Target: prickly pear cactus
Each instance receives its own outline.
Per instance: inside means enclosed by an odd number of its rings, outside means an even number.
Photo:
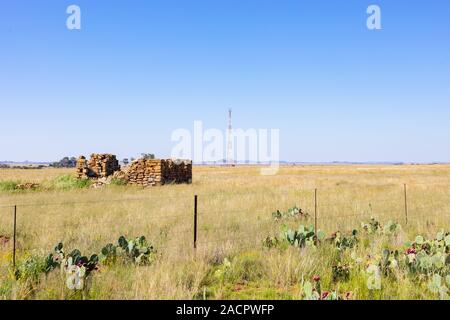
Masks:
[[[307,281],[303,283],[303,289],[304,299],[307,300],[320,300],[320,294],[314,289],[312,284],[308,281]]]
[[[349,236],[338,231],[332,234],[330,238],[326,240],[333,242],[336,247],[339,251],[344,251],[342,250],[350,249],[356,246],[359,240],[357,236],[358,235],[358,231],[357,230],[353,230]]]
[[[362,223],[361,226],[367,233],[372,234],[378,234],[381,232],[382,228],[381,224],[374,218],[372,216],[370,220],[368,223]]]
[[[370,290],[380,290],[381,288],[381,273],[379,267],[376,265],[373,264],[369,265],[366,271],[368,275],[367,282],[367,288]]]
[[[396,235],[400,232],[401,228],[399,224],[396,222],[392,221],[388,221],[386,225],[383,226],[383,234],[388,235]]]
[[[145,265],[150,263],[154,260],[155,251],[152,245],[149,244],[144,236],[139,237],[134,239],[127,240],[124,236],[121,236],[118,241],[119,246],[129,259],[131,259],[135,264],[140,265]]]
[[[416,236],[415,241],[407,244],[408,248],[406,251],[406,264],[410,272],[415,273],[422,273],[430,276],[436,273],[443,275],[450,273],[450,246],[448,246],[446,240],[449,234],[442,231],[437,234],[435,239],[427,239],[420,235]]]
[[[448,293],[449,291],[445,283],[446,282],[448,283],[448,277],[450,276],[447,276],[447,281],[443,280],[441,276],[437,274],[434,274],[431,280],[429,281],[428,286],[429,290],[434,293],[439,295],[440,300],[448,300],[450,297]]]
[[[296,206],[295,206],[291,208],[290,208],[286,211],[282,211],[278,210],[272,213],[272,216],[275,221],[278,221],[283,219],[294,218],[303,218],[305,219],[309,217],[309,215],[307,212]]]
[[[341,262],[338,262],[338,264],[332,266],[332,276],[333,282],[344,281],[348,281],[350,277],[350,265],[346,264],[341,264]]]
[[[98,269],[98,265],[99,259],[97,255],[92,255],[89,259],[85,256],[83,256],[79,250],[75,249],[69,254],[65,256],[62,262],[62,267],[66,274],[66,284],[69,289],[76,290],[83,290],[85,287],[86,279],[90,276],[91,272]]]
[[[287,242],[291,245],[297,247],[314,246],[319,241],[323,240],[325,237],[325,233],[320,230],[319,229],[316,236],[313,226],[305,226],[301,225],[297,230],[293,230],[285,227],[281,235],[282,239]]]
[[[104,247],[102,248],[101,253],[99,256],[99,259],[102,264],[107,265],[111,265],[115,263],[117,258],[117,248],[118,247],[114,246],[111,242]]]

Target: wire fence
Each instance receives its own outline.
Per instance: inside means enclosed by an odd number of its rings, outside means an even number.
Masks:
[[[279,230],[281,223],[313,225],[315,230],[322,229],[343,228],[350,229],[363,221],[371,218],[395,220],[405,226],[415,222],[430,224],[450,221],[450,198],[442,197],[437,202],[433,197],[426,203],[411,201],[407,184],[390,189],[390,197],[383,198],[381,193],[374,193],[374,197],[359,199],[356,195],[351,200],[335,192],[332,197],[327,194],[327,190],[287,190],[264,192],[231,193],[225,196],[216,193],[190,194],[175,196],[152,195],[147,197],[127,197],[115,199],[102,199],[86,201],[6,204],[0,205],[0,240],[12,243],[12,264],[15,268],[17,252],[27,251],[37,248],[48,247],[50,242],[66,241],[87,246],[87,242],[98,241],[112,242],[113,237],[121,235],[149,235],[155,245],[160,249],[177,249],[184,250],[235,244],[240,246],[260,242],[267,236]],[[278,209],[283,210],[288,208],[267,207],[265,200],[273,205],[273,200],[300,206],[308,216],[299,220],[276,222],[270,213]],[[232,197],[240,197],[239,208],[234,208]],[[138,217],[132,210],[140,211]],[[422,193],[420,197],[427,199],[426,195]],[[99,212],[96,206],[100,206],[102,213]],[[161,204],[161,199],[167,202]]]

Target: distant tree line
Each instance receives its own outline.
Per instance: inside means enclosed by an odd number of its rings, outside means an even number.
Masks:
[[[155,159],[155,155],[154,154],[146,153],[141,153],[141,157],[145,159]],[[135,158],[133,157],[128,158],[124,158],[122,161],[123,164],[126,165],[127,165],[135,161]]]
[[[155,159],[155,155],[154,154],[146,153],[141,153],[142,158],[147,159],[145,160],[151,159]]]
[[[76,167],[77,158],[73,157],[65,157],[58,162],[54,162],[50,164],[51,167],[60,168],[72,168]],[[142,153],[141,156],[145,159],[155,159],[155,155],[154,154],[146,153]],[[122,164],[127,165],[135,160],[132,156],[129,160],[128,158],[123,159]]]
[[[74,157],[64,157],[64,158],[57,162],[51,163],[50,165],[51,167],[60,168],[72,168],[76,167],[76,165],[77,159]]]

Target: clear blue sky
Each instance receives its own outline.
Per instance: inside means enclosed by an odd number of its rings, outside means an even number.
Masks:
[[[233,107],[235,128],[280,128],[282,160],[301,161],[450,161],[450,1],[312,0],[177,0],[117,1],[47,0],[43,1],[1,0],[0,8],[0,160],[50,161],[69,155],[89,154],[93,152],[112,152],[123,158],[149,152],[161,157],[169,156],[172,147],[171,132],[178,128],[192,129],[194,120],[202,120],[206,128],[226,128],[227,107]],[[382,11],[382,30],[372,32],[366,28],[366,9],[371,4],[378,4]],[[82,30],[72,32],[66,28],[66,9],[71,3],[81,6]]]

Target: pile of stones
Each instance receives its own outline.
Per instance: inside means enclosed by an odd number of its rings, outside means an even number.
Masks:
[[[111,182],[112,179],[120,180],[125,184],[140,186],[144,187],[157,186],[173,183],[192,183],[192,161],[188,160],[155,159],[147,157],[135,160],[127,167],[121,170],[115,155],[107,154],[93,154],[89,161],[83,156],[78,157],[76,168],[76,174],[78,179],[95,179],[92,187],[100,187]]]
[[[118,161],[115,155],[109,154],[92,154],[89,162],[84,156],[80,156],[77,161],[76,168],[76,174],[78,179],[93,178],[106,178],[114,174],[115,172],[120,170],[120,166]]]

